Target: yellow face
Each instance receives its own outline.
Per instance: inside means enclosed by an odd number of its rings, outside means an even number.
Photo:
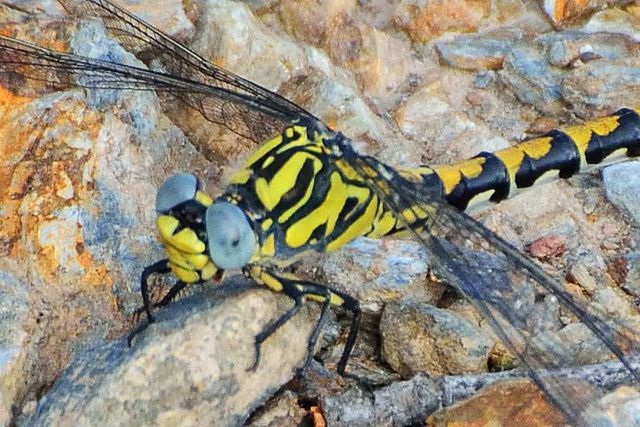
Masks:
[[[206,243],[201,240],[193,229],[185,227],[176,232],[181,225],[178,219],[170,215],[158,215],[157,224],[162,242],[165,248],[170,267],[179,280],[188,283],[192,283],[209,280],[214,277],[219,270],[208,256]],[[209,196],[197,190],[194,199],[205,206],[211,206],[213,202]]]

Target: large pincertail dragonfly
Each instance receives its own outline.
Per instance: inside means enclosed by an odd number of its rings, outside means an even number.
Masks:
[[[560,283],[537,264],[463,211],[480,199],[496,202],[552,173],[566,179],[588,165],[598,164],[622,154],[630,157],[640,155],[640,110],[622,109],[610,116],[579,126],[559,130],[494,153],[482,153],[472,159],[449,166],[396,169],[370,156],[358,154],[344,134],[334,131],[303,108],[262,87],[212,64],[160,31],[107,0],[59,0],[69,14],[100,19],[109,32],[125,48],[147,62],[151,59],[162,68],[151,70],[49,50],[6,36],[0,36],[0,73],[11,75],[9,80],[23,78],[41,80],[59,88],[155,90],[173,102],[181,102],[201,113],[204,118],[260,145],[231,180],[225,192],[214,200],[201,191],[198,179],[193,174],[178,174],[166,180],[157,194],[158,229],[166,251],[166,258],[144,269],[141,281],[142,298],[149,323],[154,321],[147,282],[150,275],[173,272],[179,280],[155,306],[165,306],[189,284],[221,279],[225,270],[240,270],[253,281],[293,298],[293,306],[256,336],[255,366],[259,365],[261,344],[297,312],[307,298],[322,303],[322,312],[307,344],[310,358],[329,305],[340,306],[352,314],[351,328],[337,370],[344,375],[355,342],[361,314],[358,301],[344,292],[285,273],[281,270],[306,251],[331,252],[360,236],[378,238],[397,235],[413,235],[429,254],[434,275],[463,293],[490,323],[498,337],[516,355],[533,380],[572,423],[582,424],[582,405],[575,397],[581,394],[570,384],[544,379],[539,370],[564,364],[543,345],[527,338],[535,334],[520,299],[527,292],[554,296],[591,330],[628,371],[635,382],[640,382],[640,375],[631,368],[623,352],[636,349],[635,330],[606,320],[569,295]]]

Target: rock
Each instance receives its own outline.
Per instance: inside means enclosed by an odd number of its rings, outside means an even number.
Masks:
[[[451,312],[426,305],[406,302],[395,302],[387,305],[381,319],[380,330],[382,341],[382,355],[392,368],[406,378],[418,372],[427,372],[432,375],[455,374],[466,372],[479,372],[486,371],[488,358],[494,343],[491,339],[485,337],[479,328],[462,318]]]
[[[503,68],[498,73],[502,81],[514,94],[522,102],[532,105],[539,110],[548,114],[556,114],[560,106],[561,96],[560,89],[564,76],[564,72],[552,66],[538,48],[526,43],[515,45],[505,59]]]
[[[394,11],[392,17],[397,24],[409,34],[411,39],[417,42],[425,42],[445,31],[456,31],[465,32],[474,31],[483,24],[483,20],[490,12],[489,5],[481,2],[458,0],[448,2],[444,5],[432,3],[428,1],[419,0],[411,4],[400,4]]]
[[[304,315],[296,316],[263,344],[260,362],[254,371],[249,370],[254,362],[254,337],[271,321],[284,312],[283,302],[290,306],[289,299],[266,290],[246,290],[246,281],[230,280],[204,296],[196,295],[168,306],[157,313],[158,321],[136,337],[132,348],[128,347],[124,339],[104,344],[79,354],[68,369],[39,403],[34,413],[25,425],[37,426],[52,425],[66,426],[91,424],[108,425],[242,425],[252,410],[265,401],[273,391],[292,378],[296,368],[301,367],[306,357],[307,339],[315,322],[306,321],[309,310],[303,310]]]
[[[598,114],[602,115],[614,112],[621,106],[634,106],[640,94],[640,61],[637,57],[625,60],[615,61],[603,61],[597,64],[593,62],[573,70],[562,82],[561,93],[563,98],[575,106],[576,113],[586,118]]]
[[[599,33],[592,33],[581,31],[564,31],[564,32],[544,34],[536,38],[535,42],[544,48],[548,62],[555,67],[562,68],[575,66],[579,68],[581,63],[588,63],[592,61],[611,61],[631,58],[638,55],[639,47],[630,37],[621,34]]]
[[[606,195],[608,200],[631,216],[636,223],[640,223],[640,195],[637,190],[640,186],[640,162],[629,162],[611,166],[603,170],[603,177]]]
[[[30,316],[29,309],[30,298],[26,282],[24,278],[0,271],[0,390],[0,425],[10,425],[15,408],[19,406],[26,396],[33,398],[33,394],[30,388],[33,384],[35,375],[31,370],[32,346],[30,332],[33,328],[34,319]],[[5,263],[0,260],[0,265]]]
[[[286,389],[282,394],[276,397],[266,404],[259,415],[255,416],[248,425],[252,427],[296,427],[301,424],[307,412],[300,405],[296,394]]]
[[[323,269],[325,274],[331,278],[332,286],[350,294],[366,304],[368,308],[378,311],[386,303],[408,297],[416,300],[434,304],[438,301],[444,291],[444,286],[428,283],[429,266],[428,257],[420,243],[412,241],[359,238],[336,253],[329,254],[324,258]]]
[[[602,10],[593,14],[587,23],[582,27],[582,31],[593,33],[615,33],[624,34],[635,39],[636,41],[640,41],[640,37],[635,22],[637,18],[637,10],[634,17],[633,8],[627,11],[616,8],[606,10]]]
[[[551,0],[544,3],[544,11],[553,22],[560,23],[565,20],[578,17],[589,12],[606,6],[610,6],[618,4],[625,4],[625,0],[598,0],[587,2],[576,2],[564,0]]]
[[[410,380],[398,382],[369,393],[363,391],[359,388],[353,388],[342,394],[323,397],[320,401],[329,426],[354,426],[389,425],[396,426],[407,425],[421,422],[425,413],[431,413],[440,405],[440,387],[438,382],[425,376],[418,375]]]
[[[640,298],[640,253],[630,253],[614,259],[609,263],[609,271],[618,285],[626,291],[632,294],[636,298]]]
[[[495,384],[484,389],[473,398],[456,405],[441,410],[430,416],[427,422],[429,426],[445,426],[454,424],[461,426],[488,425],[520,425],[525,419],[527,425],[536,426],[556,426],[564,425],[565,421],[561,412],[547,401],[542,394],[528,379]]]
[[[539,238],[529,243],[527,249],[532,257],[540,259],[546,259],[560,256],[567,251],[567,241],[566,237],[559,235],[547,235]]]
[[[632,387],[622,386],[593,403],[585,410],[586,420],[590,425],[624,427],[632,427],[640,424],[640,392]]]
[[[514,45],[522,36],[521,32],[516,29],[506,29],[506,30],[490,32],[485,34],[462,35],[449,42],[441,41],[434,43],[440,57],[447,65],[458,68],[471,70],[482,69],[486,70],[493,69],[501,69],[505,56],[508,55]]]

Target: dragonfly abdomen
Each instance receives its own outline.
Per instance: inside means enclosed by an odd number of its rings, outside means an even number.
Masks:
[[[595,165],[614,162],[625,156],[632,157],[640,155],[640,110],[622,109],[612,115],[577,126],[551,131],[542,136],[527,140],[515,146],[492,153],[484,152],[468,160],[451,165],[437,166],[427,169],[423,167],[412,171],[421,174],[430,180],[429,186],[434,186],[433,180],[439,180],[446,201],[463,210],[487,201],[498,202],[514,195],[517,191],[558,177],[564,179]]]

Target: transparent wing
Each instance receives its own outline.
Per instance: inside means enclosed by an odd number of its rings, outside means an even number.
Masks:
[[[625,356],[625,352],[638,352],[640,344],[637,340],[638,332],[635,328],[605,320],[582,303],[573,298],[560,284],[537,264],[483,225],[451,206],[443,199],[416,185],[401,178],[392,170],[373,158],[359,155],[346,144],[341,147],[343,158],[366,180],[368,185],[400,218],[430,254],[433,269],[437,276],[463,293],[490,324],[497,335],[528,371],[531,378],[554,404],[558,406],[572,423],[584,425],[582,412],[593,396],[585,396],[582,383],[554,381],[553,376],[541,375],[543,370],[576,364],[576,356],[563,351],[563,344],[546,341],[544,328],[540,328],[540,318],[551,313],[536,313],[535,305],[540,296],[553,296],[596,336],[595,340],[624,364],[630,379],[640,383],[640,374],[633,370]],[[371,177],[371,169],[379,172],[377,177]]]
[[[261,143],[274,135],[300,116],[301,107],[286,109],[265,98],[257,98],[251,93],[228,84],[213,85],[188,78],[131,66],[49,50],[23,41],[0,35],[0,74],[9,74],[16,78],[26,78],[45,82],[53,88],[62,89],[73,87],[112,89],[154,90],[166,97],[183,102],[201,113],[204,118],[254,142]],[[267,91],[254,84],[250,84],[251,87]],[[270,92],[274,99],[282,99],[277,95]],[[244,83],[242,79],[237,76],[238,81]]]

